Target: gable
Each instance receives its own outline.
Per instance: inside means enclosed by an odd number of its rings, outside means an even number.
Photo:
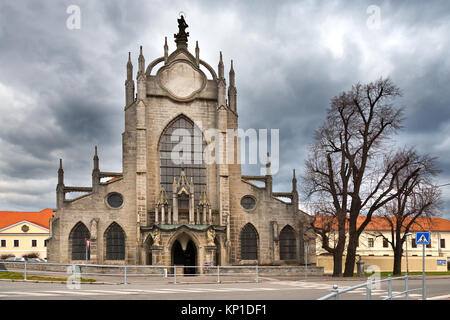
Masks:
[[[21,234],[25,235],[28,234],[40,234],[38,233],[47,234],[49,233],[49,229],[43,227],[28,221],[24,220],[9,226],[0,229],[0,234]]]

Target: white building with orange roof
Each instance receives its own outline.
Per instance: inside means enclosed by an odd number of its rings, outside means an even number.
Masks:
[[[406,255],[408,255],[411,268],[411,263],[415,266],[412,271],[421,267],[422,251],[422,245],[415,244],[415,238],[416,232],[430,232],[431,236],[431,244],[426,246],[425,253],[428,262],[426,268],[430,271],[438,271],[447,270],[450,259],[450,220],[434,217],[436,218],[417,218],[415,222],[411,227],[409,231],[411,234],[407,238],[403,246],[403,254],[402,269],[406,269]],[[392,232],[389,222],[383,217],[372,217],[370,222],[363,231],[360,236],[356,254],[360,256],[366,263],[389,266],[393,263],[394,252],[389,242],[392,238]],[[318,266],[324,266],[327,273],[327,268],[333,259],[324,258],[330,254],[326,250],[322,248],[322,238],[318,236],[316,242],[316,255],[323,258],[318,259]],[[329,234],[330,244],[331,248],[337,240],[338,235],[336,227],[332,227],[332,231]],[[315,223],[316,227],[323,227],[323,217],[318,217]],[[358,227],[366,217],[358,217]],[[384,267],[382,271],[387,271],[391,267]],[[406,220],[403,225],[407,224]]]
[[[53,209],[45,209],[38,212],[26,212],[0,211],[0,260],[9,256],[20,257],[28,254],[37,253],[41,259],[47,258],[47,240],[49,236],[49,230],[50,220],[53,214]]]

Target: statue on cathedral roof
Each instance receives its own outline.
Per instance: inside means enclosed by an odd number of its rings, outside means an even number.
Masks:
[[[183,15],[181,15],[181,18],[177,19],[178,22],[178,26],[179,30],[178,34],[174,34],[175,42],[177,43],[177,47],[182,46],[187,46],[188,36],[189,36],[189,32],[186,32],[185,30],[188,26],[188,25],[185,20]]]

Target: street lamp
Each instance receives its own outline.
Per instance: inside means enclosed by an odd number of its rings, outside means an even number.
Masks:
[[[406,274],[408,275],[409,274],[408,259],[408,236],[411,236],[412,234],[413,233],[409,232],[405,234],[406,238],[406,262],[407,270]]]

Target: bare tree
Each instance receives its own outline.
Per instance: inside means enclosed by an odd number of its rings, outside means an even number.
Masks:
[[[380,210],[380,214],[389,226],[391,235],[390,239],[383,234],[379,232],[377,236],[382,238],[389,243],[393,250],[394,254],[394,258],[393,275],[401,275],[401,264],[403,252],[403,245],[406,240],[407,235],[413,225],[419,226],[417,218],[421,217],[428,218],[437,215],[442,205],[439,188],[433,183],[433,179],[440,171],[436,168],[435,159],[427,155],[423,156],[418,155],[415,150],[411,149],[403,151],[411,160],[409,165],[401,170],[395,179],[394,188],[398,191],[395,198],[388,203]]]
[[[333,276],[342,276],[342,254],[345,249],[345,231],[337,237],[342,241],[340,242],[336,241],[337,220],[332,205],[326,203],[316,203],[314,207],[314,218],[311,222],[311,228],[320,238],[322,248],[333,256]]]
[[[401,152],[397,153],[388,149],[388,141],[400,127],[403,120],[402,109],[393,106],[392,101],[401,94],[399,88],[388,78],[365,84],[355,84],[350,91],[342,93],[332,99],[325,123],[316,131],[315,142],[310,148],[310,157],[305,161],[306,169],[303,178],[304,190],[308,199],[328,199],[332,204],[332,216],[336,219],[338,238],[334,249],[335,263],[339,263],[339,257],[344,253],[346,240],[346,221],[348,221],[348,240],[344,276],[353,277],[357,246],[359,237],[369,223],[373,214],[391,200],[405,188],[413,173],[405,179],[404,183],[398,190],[394,188],[394,183],[399,172],[409,165],[412,160]],[[357,222],[358,216],[364,216],[362,222],[358,227]],[[334,270],[336,276],[341,266],[336,265]]]

